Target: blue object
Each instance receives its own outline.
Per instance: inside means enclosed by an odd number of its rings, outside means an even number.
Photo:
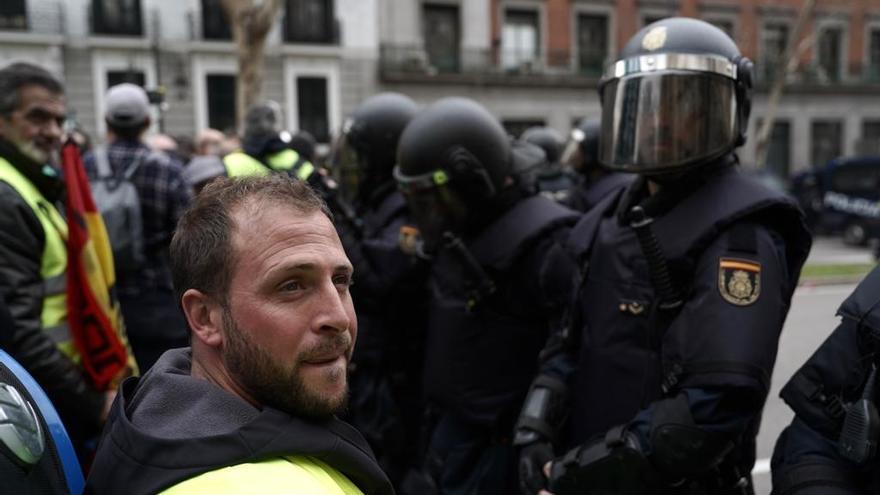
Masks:
[[[47,426],[59,458],[68,488],[71,495],[81,495],[84,489],[84,477],[71,441],[55,408],[44,391],[34,379],[17,361],[4,351],[0,349],[0,364],[6,366],[25,388],[34,402],[33,406],[39,411]]]

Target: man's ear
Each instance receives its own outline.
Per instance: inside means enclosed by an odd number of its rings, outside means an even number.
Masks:
[[[222,322],[222,307],[214,299],[198,290],[194,289],[188,289],[181,298],[181,306],[185,317],[193,334],[193,338],[198,340],[209,346],[215,347],[221,345],[223,341]]]

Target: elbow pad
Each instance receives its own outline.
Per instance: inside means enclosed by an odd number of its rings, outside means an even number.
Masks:
[[[719,466],[723,460],[734,447],[733,442],[724,435],[708,431],[696,425],[691,413],[686,395],[680,394],[674,398],[665,399],[658,402],[651,429],[651,450],[650,460],[655,467],[670,479],[679,479],[700,476]]]
[[[562,380],[548,375],[539,375],[532,384],[526,398],[515,428],[514,445],[521,446],[543,439],[552,443],[556,440],[557,433],[565,418],[567,401],[567,386]]]

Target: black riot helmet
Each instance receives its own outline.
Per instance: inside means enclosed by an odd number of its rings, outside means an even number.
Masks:
[[[603,112],[600,145],[600,161],[609,168],[649,175],[682,172],[714,161],[744,143],[749,114],[752,83],[752,62],[741,55],[735,43],[721,30],[704,21],[688,18],[668,18],[650,24],[637,33],[624,47],[619,60],[607,68],[599,87]]]
[[[585,118],[580,121],[576,127],[572,129],[562,157],[562,162],[575,170],[585,174],[595,169],[598,165],[599,136],[601,131],[601,120],[597,117],[592,118]]]
[[[394,172],[399,189],[404,192],[415,220],[421,231],[426,249],[431,250],[439,243],[444,232],[462,233],[482,223],[494,209],[498,198],[508,181],[511,171],[511,153],[510,142],[502,126],[490,113],[477,103],[469,99],[453,97],[441,99],[426,109],[411,121],[401,136],[398,148],[398,164]]]
[[[388,92],[375,95],[363,101],[346,121],[333,153],[333,167],[338,174],[346,197],[351,200],[365,201],[386,184],[393,184],[392,173],[396,160],[396,151],[399,138],[405,127],[417,115],[418,107],[410,98],[402,94]]]
[[[544,151],[547,162],[554,164],[559,162],[563,144],[561,136],[555,129],[544,126],[535,126],[527,129],[521,136],[521,140],[530,143],[539,147]]]

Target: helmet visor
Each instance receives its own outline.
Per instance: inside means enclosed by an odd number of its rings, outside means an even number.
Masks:
[[[345,199],[350,202],[354,201],[358,195],[362,172],[359,163],[359,156],[356,150],[352,145],[348,132],[342,132],[336,141],[332,150],[330,162],[333,173],[339,183],[340,191]]]
[[[726,152],[734,146],[737,137],[736,124],[736,98],[733,80],[723,76],[682,71],[674,72],[665,71],[627,76],[609,81],[602,90],[602,129],[600,143],[600,161],[609,168],[637,173],[648,173],[679,169]]]
[[[436,251],[442,240],[443,233],[447,231],[459,233],[463,227],[467,213],[466,207],[455,192],[448,185],[449,179],[445,172],[440,169],[422,175],[409,177],[402,174],[399,167],[395,167],[394,176],[399,189],[405,196],[410,213],[420,231],[425,251],[430,253]]]

